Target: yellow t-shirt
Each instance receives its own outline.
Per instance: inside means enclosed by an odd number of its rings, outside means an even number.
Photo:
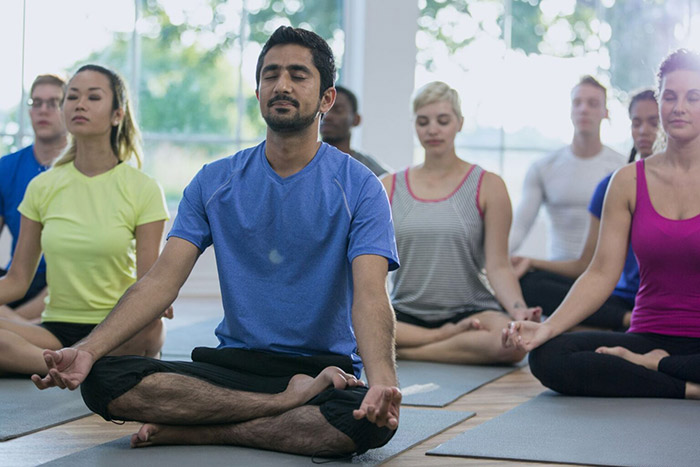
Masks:
[[[42,224],[41,245],[47,264],[47,279],[49,294],[46,307],[42,315],[42,321],[96,324],[103,320],[126,290],[136,279],[135,232],[136,226],[169,218],[162,190],[155,180],[132,166],[122,163],[109,171],[93,177],[88,177],[78,171],[72,162],[54,168],[34,178],[28,186],[23,200],[18,209],[23,216]]]

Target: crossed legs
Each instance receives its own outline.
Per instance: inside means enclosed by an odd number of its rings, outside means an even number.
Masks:
[[[397,322],[396,335],[397,356],[401,359],[430,361],[446,363],[469,364],[503,364],[516,363],[523,359],[525,355],[524,351],[511,348],[504,348],[501,344],[501,330],[507,326],[510,319],[507,314],[497,311],[484,311],[472,315],[456,323],[448,323],[442,327],[433,329],[403,322]]]
[[[589,332],[562,334],[530,352],[530,367],[533,373],[544,385],[561,393],[578,396],[696,398],[700,395],[700,339],[652,334]]]
[[[157,444],[230,444],[300,454],[344,455],[383,445],[393,435],[388,429],[377,427],[366,420],[353,420],[352,411],[358,408],[366,390],[353,376],[336,367],[327,367],[315,377],[299,374],[290,378],[283,376],[267,377],[199,362],[171,362],[135,357],[100,359],[81,388],[85,401],[90,408],[107,419],[134,420],[146,423],[132,437],[132,447],[142,447]]]

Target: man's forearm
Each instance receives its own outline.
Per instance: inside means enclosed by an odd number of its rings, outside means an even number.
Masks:
[[[357,304],[353,306],[353,323],[360,353],[368,380],[369,385],[376,385],[397,386],[397,381],[395,363],[395,316],[388,300],[371,304]]]
[[[155,280],[145,277],[129,288],[103,322],[96,327],[88,336],[75,345],[75,347],[90,352],[96,360],[104,356],[128,340],[161,315],[166,308],[173,302],[177,294],[168,291],[165,287],[159,286]]]

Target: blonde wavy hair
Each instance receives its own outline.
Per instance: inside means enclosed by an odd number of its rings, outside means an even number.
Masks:
[[[88,64],[79,68],[73,77],[84,71],[92,71],[100,73],[108,78],[113,95],[113,101],[112,110],[123,109],[124,117],[118,125],[112,126],[110,134],[110,143],[112,150],[120,162],[129,161],[133,156],[139,169],[142,165],[143,155],[141,143],[141,133],[132,112],[128,91],[125,81],[116,72],[95,64]],[[77,146],[74,139],[71,135],[66,149],[53,165],[58,166],[72,162],[75,158]]]

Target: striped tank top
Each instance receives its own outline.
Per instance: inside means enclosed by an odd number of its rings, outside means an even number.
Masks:
[[[484,173],[481,167],[473,165],[455,191],[443,199],[431,200],[418,199],[412,192],[408,180],[408,169],[394,176],[391,204],[398,251],[402,266],[392,274],[390,279],[392,286],[391,297],[393,305],[400,311],[428,322],[449,319],[462,312],[503,309],[489,290],[484,272],[485,257],[484,250],[484,221],[478,202],[479,190]]]

